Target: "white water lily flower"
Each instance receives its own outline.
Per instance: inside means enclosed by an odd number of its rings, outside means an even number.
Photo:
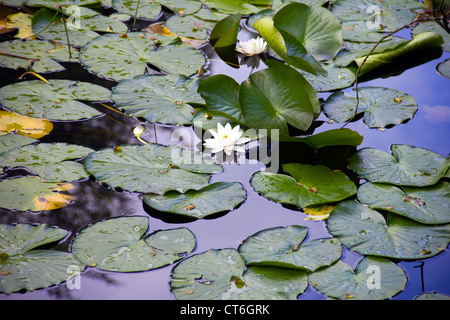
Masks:
[[[227,155],[231,155],[232,151],[241,152],[245,152],[245,150],[241,145],[251,140],[248,138],[241,138],[243,132],[238,125],[231,129],[231,124],[227,123],[224,128],[219,122],[217,125],[217,132],[212,129],[208,130],[210,131],[214,138],[209,139],[205,139],[204,147],[210,148],[212,153],[216,153],[223,150]]]
[[[236,46],[236,51],[237,51],[246,55],[247,56],[259,55],[267,49],[267,44],[264,40],[264,39],[258,36],[257,38],[253,38],[245,42],[243,42],[239,41],[239,42]]]

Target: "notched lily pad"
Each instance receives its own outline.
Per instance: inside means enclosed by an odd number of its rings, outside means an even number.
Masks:
[[[132,32],[125,34],[106,34],[96,38],[85,45],[80,53],[80,61],[89,71],[93,72],[102,77],[118,81],[145,74],[149,64],[158,71],[175,74],[181,74],[187,76],[195,74],[205,63],[205,59],[201,52],[195,49],[188,44],[183,43],[179,37],[175,36],[166,36],[158,34],[149,34],[138,32]]]
[[[57,183],[47,182],[38,177],[19,177],[21,178],[9,179],[0,181],[0,207],[10,210],[27,211],[37,212],[41,211],[52,210],[67,206],[75,200],[75,196],[62,193],[64,191],[70,190],[75,187],[69,183]]]
[[[89,154],[85,160],[85,168],[100,182],[105,183],[114,188],[118,187],[131,192],[153,193],[162,195],[171,190],[176,190],[180,192],[185,192],[192,189],[198,190],[208,185],[210,174],[222,172],[222,167],[209,156],[196,152],[186,150],[174,145],[167,147],[156,144],[148,144],[144,145],[125,145],[118,148],[108,148]]]
[[[383,128],[389,125],[398,125],[405,121],[413,118],[418,109],[415,99],[411,96],[395,89],[376,87],[365,87],[359,89],[359,101],[358,110],[356,110],[356,100],[355,90],[353,89],[352,93],[340,92],[333,93],[326,101],[323,107],[324,112],[329,118],[339,122],[344,122],[350,119],[360,113],[364,113],[364,123],[371,128]]]
[[[246,199],[246,192],[244,188],[240,183],[222,182],[216,182],[196,191],[191,190],[184,193],[174,191],[166,193],[164,196],[149,194],[143,196],[144,202],[154,209],[161,211],[179,214],[195,218],[203,218],[209,215],[216,213],[232,210]]]
[[[450,224],[440,225],[425,225],[389,212],[386,220],[380,213],[361,204],[355,201],[346,201],[338,204],[331,214],[327,221],[327,225],[328,229],[332,235],[340,240],[344,246],[363,255],[370,255],[394,258],[397,259],[423,259],[436,255],[446,248],[450,240]]]
[[[302,271],[283,268],[250,266],[246,270],[244,258],[234,249],[226,249],[220,250],[212,249],[188,258],[176,265],[172,271],[170,285],[172,294],[179,300],[220,300],[245,299],[250,300],[285,299],[294,299],[307,288],[307,279],[306,272]]]
[[[137,117],[141,117],[150,122],[156,122],[175,125],[182,125],[191,123],[195,113],[193,105],[204,104],[203,98],[196,92],[201,78],[196,78],[190,79],[182,75],[144,76],[123,80],[113,89],[111,98],[119,109],[123,110],[128,114]]]
[[[251,183],[255,190],[264,196],[277,202],[289,204],[293,204],[302,208],[314,205],[339,201],[356,194],[356,187],[352,181],[343,173],[338,171],[334,171],[324,166],[320,165],[316,166],[304,164],[293,163],[283,165],[283,169],[291,175],[277,174],[266,172],[257,172],[252,176]]]
[[[450,161],[442,156],[429,150],[423,148],[406,145],[392,145],[391,148],[392,155],[382,151],[372,148],[362,148],[348,160],[350,168],[358,174],[361,178],[369,180],[371,182],[388,183],[400,186],[427,186],[435,184],[439,179],[445,175],[450,165]]]
[[[3,167],[25,167],[34,172],[48,182],[68,182],[86,178],[90,175],[84,169],[83,164],[72,160],[75,160],[83,158],[94,150],[82,146],[63,143],[41,143],[36,145],[29,145],[17,148],[0,154],[0,162]]]
[[[0,224],[0,232],[2,239],[0,246],[0,292],[7,293],[17,292],[23,290],[32,291],[36,289],[44,288],[59,284],[70,279],[71,273],[67,270],[75,270],[81,272],[84,270],[85,266],[73,257],[72,253],[52,250],[36,249],[41,246],[60,240],[69,233],[65,230],[43,224],[41,225],[34,225],[23,223],[18,224]]]
[[[196,245],[196,239],[192,232],[185,228],[162,230],[147,234],[148,227],[148,217],[119,217],[98,222],[83,229],[75,238],[72,244],[72,250],[77,259],[90,266],[94,266],[99,269],[108,271],[127,272],[144,271],[159,268],[173,263],[181,259],[193,251]]]
[[[327,268],[322,269],[309,275],[309,283],[320,292],[329,297],[344,300],[352,299],[353,300],[382,300],[390,298],[402,291],[405,288],[407,281],[406,275],[402,268],[387,259],[374,257],[366,257],[360,261],[354,270],[348,265],[341,261]]]
[[[366,183],[360,186],[357,193],[359,201],[374,209],[380,209],[392,212],[409,218],[416,221],[427,224],[437,224],[450,223],[450,184],[446,181],[441,181],[434,185],[426,187],[404,187],[400,188],[395,186],[380,184]]]
[[[1,88],[0,91],[0,103],[3,107],[20,114],[30,116],[34,118],[45,118],[51,120],[78,120],[91,118],[95,116],[101,115],[101,113],[80,101],[105,101],[110,100],[110,91],[104,87],[91,83],[66,80],[60,80],[52,79],[45,83],[39,80],[32,80],[14,83]],[[22,93],[17,96],[17,92]]]
[[[307,232],[307,228],[295,225],[285,227],[277,227],[260,231],[244,240],[238,250],[245,260],[247,265],[272,266],[304,270],[310,271],[314,271],[322,267],[331,265],[341,257],[342,247],[338,239],[330,238],[320,239],[304,242]]]

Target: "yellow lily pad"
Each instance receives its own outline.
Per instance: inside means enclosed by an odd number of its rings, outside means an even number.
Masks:
[[[7,134],[13,132],[18,134],[36,139],[38,139],[46,135],[53,130],[53,126],[52,122],[46,119],[40,119],[22,115],[18,114],[8,111],[0,111],[0,135]]]

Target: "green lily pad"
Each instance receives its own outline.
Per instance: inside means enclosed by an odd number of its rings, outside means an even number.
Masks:
[[[254,128],[259,129],[276,129],[280,130],[280,134],[288,135],[288,124],[301,130],[306,130],[311,124],[315,116],[309,93],[306,89],[299,87],[297,81],[291,81],[293,78],[286,78],[286,73],[278,68],[268,68],[252,74],[249,79],[241,84],[239,96],[239,100],[243,115],[249,125]]]
[[[339,67],[333,64],[328,64],[326,65],[322,65],[324,69],[328,73],[322,74],[316,76],[310,73],[298,70],[313,87],[317,92],[325,92],[350,87],[354,83],[355,79],[355,74],[350,70],[346,68]]]
[[[433,21],[428,21],[430,22],[425,22],[421,23],[415,27],[412,31],[412,35],[415,36],[421,33],[428,32],[433,32],[438,34],[442,36],[444,43],[442,46],[445,52],[446,51],[450,51],[450,34],[440,25],[437,22]]]
[[[448,59],[442,62],[437,65],[436,70],[443,76],[449,79],[450,79],[450,59]]]
[[[246,123],[241,110],[239,99],[239,95],[240,85],[232,78],[226,75],[218,74],[207,78],[201,82],[198,88],[198,92],[206,102],[206,110],[220,113],[222,115],[232,120],[242,124]]]
[[[378,212],[363,205],[355,201],[346,201],[338,204],[330,215],[327,222],[327,227],[331,234],[338,239],[349,249],[364,255],[370,255],[394,258],[399,259],[423,259],[436,255],[446,248],[450,240],[450,225],[425,225],[389,212],[386,219]]]
[[[189,229],[182,228],[157,231],[147,235],[148,225],[148,217],[132,217],[128,216],[104,220],[93,224],[82,230],[75,238],[72,244],[72,251],[76,257],[87,265],[94,266],[99,269],[108,271],[127,272],[144,271],[159,268],[171,264],[187,255],[194,250],[196,243],[195,237]]]
[[[185,193],[181,193],[174,191],[166,193],[164,196],[149,194],[143,195],[143,200],[151,207],[160,211],[175,213],[195,218],[202,218],[215,213],[232,210],[246,199],[246,192],[244,188],[240,183],[224,182],[216,182],[205,187],[197,191],[190,190]]]
[[[239,253],[244,257],[247,265],[272,266],[304,270],[310,271],[314,271],[322,267],[331,265],[341,257],[342,249],[340,242],[336,239],[331,238],[327,239],[320,239],[303,242],[307,234],[307,228],[295,225],[284,227],[277,227],[264,230],[258,232],[244,240],[238,249]]]
[[[318,165],[317,166],[305,164],[293,163],[283,165],[283,169],[292,176],[267,172],[258,172],[253,175],[251,182],[254,189],[265,197],[277,202],[289,204],[293,204],[302,208],[314,205],[339,201],[356,194],[356,187],[352,181],[342,172],[334,171],[324,166]]]
[[[391,155],[383,151],[371,148],[362,148],[349,159],[349,166],[354,171],[362,178],[373,182],[388,183],[400,186],[427,186],[435,184],[439,179],[445,175],[450,165],[450,161],[438,154],[423,148],[406,145],[394,145],[391,146]]]
[[[30,144],[37,141],[36,139],[28,137],[20,134],[10,133],[4,135],[0,135],[0,157],[3,152],[6,152],[15,148]]]
[[[347,128],[340,128],[338,129],[333,129],[325,131],[305,137],[297,138],[296,136],[297,141],[302,142],[316,149],[331,146],[341,146],[345,145],[352,146],[357,146],[361,144],[363,140],[363,136],[357,132]]]
[[[364,113],[364,123],[371,128],[383,128],[389,125],[397,125],[409,119],[413,118],[418,109],[416,101],[413,97],[395,89],[376,87],[364,87],[359,89],[359,102],[358,109],[356,114]],[[328,97],[323,107],[324,113],[331,119],[337,122],[344,122],[355,116],[355,110],[357,102],[354,88],[351,94],[344,92],[337,92]]]
[[[190,104],[204,104],[203,98],[196,92],[201,78],[196,78],[190,79],[182,75],[147,76],[145,75],[129,79],[123,80],[113,89],[111,98],[119,109],[123,110],[130,115],[144,118],[148,121],[176,125],[190,124],[194,116],[195,110]]]
[[[70,279],[71,274],[68,270],[76,268],[80,273],[86,267],[73,257],[72,253],[52,250],[35,249],[41,246],[47,244],[60,240],[69,233],[65,230],[43,224],[41,225],[34,225],[23,223],[19,224],[0,224],[0,232],[2,240],[0,244],[0,292],[7,293],[17,292],[23,290],[32,291],[36,289],[44,288],[59,284]]]
[[[73,49],[72,58],[70,58],[67,46],[54,44],[48,41],[34,40],[23,41],[23,40],[4,41],[0,43],[0,51],[6,54],[0,54],[0,66],[16,70],[20,68],[27,70],[29,69],[37,73],[55,72],[65,70],[65,69],[59,62],[78,62],[78,52]]]
[[[85,160],[85,168],[100,182],[105,183],[114,188],[118,187],[131,192],[154,193],[162,195],[171,190],[176,190],[182,193],[192,189],[198,190],[208,185],[210,174],[222,172],[222,167],[210,157],[201,153],[186,150],[174,145],[166,147],[155,144],[147,144],[145,145],[126,145],[114,148],[108,148],[89,154]]]
[[[154,34],[148,35],[144,33],[137,32],[133,32],[124,35],[114,34],[106,34],[96,38],[85,45],[80,53],[80,60],[87,69],[102,77],[118,81],[145,74],[148,68],[147,64],[164,72],[189,76],[195,74],[205,63],[205,59],[201,52],[195,49],[191,46],[182,42],[178,36],[165,36],[158,34]]]
[[[317,6],[310,6],[300,3],[293,3],[285,6],[277,12],[273,18],[275,28],[281,31],[289,34],[298,40],[307,49],[308,53],[318,60],[329,60],[335,56],[341,48],[343,43],[342,34],[342,27],[340,21],[327,9]]]
[[[166,7],[176,13],[185,15],[189,15],[196,12],[200,10],[203,4],[198,0],[192,0],[188,1],[180,0],[155,0],[149,1],[127,0],[113,0],[112,3],[114,8],[121,13],[125,13],[133,16],[137,13],[137,18],[152,20],[156,20],[162,12],[162,6]],[[136,8],[139,3],[139,9],[136,11]]]
[[[27,211],[37,212],[57,209],[68,205],[77,198],[60,192],[75,188],[71,183],[59,183],[47,182],[38,177],[27,177],[29,176],[4,180],[0,181],[0,207],[10,210]]]
[[[61,13],[42,8],[33,15],[32,22],[32,29],[34,33],[47,40],[51,40],[66,45],[70,44],[72,46],[81,47],[91,40],[99,36],[97,32],[92,31],[88,29],[67,28],[62,21]],[[69,41],[68,43],[67,37],[69,37]],[[81,22],[80,25],[84,26]]]
[[[434,185],[427,187],[404,187],[400,188],[389,185],[366,183],[360,186],[357,193],[359,201],[371,207],[369,208],[386,210],[425,224],[437,224],[450,223],[450,184],[445,181],[441,181]]]
[[[415,300],[450,300],[450,296],[436,292],[431,292],[433,293],[423,293],[418,296],[413,299]]]
[[[166,27],[173,33],[179,36],[181,36],[196,39],[201,39],[203,40],[208,38],[209,32],[213,29],[217,22],[218,21],[206,21],[196,17],[193,15],[182,16],[174,15],[165,21]]]
[[[341,261],[327,268],[320,270],[309,275],[309,283],[320,292],[329,297],[344,300],[352,299],[353,300],[383,300],[393,297],[405,288],[407,281],[406,275],[402,268],[387,259],[374,257],[366,257],[359,262],[354,270],[348,265]]]
[[[202,0],[202,3],[211,9],[216,9],[222,12],[226,12],[230,14],[238,14],[238,13],[246,15],[251,14],[258,12],[263,9],[272,4],[272,0],[235,0],[231,1],[227,0]]]
[[[236,50],[236,43],[241,21],[242,15],[239,13],[230,15],[216,23],[212,30],[209,38],[210,42],[218,56],[224,61],[233,67],[239,66],[239,62]]]
[[[3,167],[25,167],[34,172],[48,182],[58,182],[73,181],[88,177],[90,175],[84,169],[83,164],[73,161],[68,161],[79,159],[94,151],[94,150],[82,146],[64,143],[42,143],[35,145],[29,145],[17,148],[0,154],[0,162]]]
[[[87,105],[79,101],[103,101],[110,100],[110,91],[101,86],[90,83],[67,80],[59,80],[53,79],[45,83],[39,80],[33,80],[14,83],[1,88],[0,91],[0,103],[3,107],[20,114],[30,116],[34,118],[46,118],[50,120],[75,120],[86,119],[101,115],[101,113]],[[22,93],[17,96],[17,92]]]
[[[424,4],[416,0],[387,0],[383,2],[376,0],[337,0],[332,7],[332,11],[337,17],[343,21],[363,21],[367,26],[367,22],[375,31],[393,31],[413,21],[417,14],[411,11],[424,9]],[[373,22],[372,19],[376,18],[377,13],[379,15],[378,20],[381,26],[376,26],[376,22]]]
[[[175,266],[172,271],[170,285],[172,294],[179,300],[226,300],[237,299],[241,300],[294,299],[307,288],[307,279],[306,272],[284,268],[251,266],[245,269],[245,262],[241,255],[234,249],[225,249],[219,250],[211,249],[206,252],[189,257]]]

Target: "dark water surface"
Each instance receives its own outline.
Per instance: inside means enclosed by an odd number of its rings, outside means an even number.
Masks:
[[[77,196],[77,200],[67,207],[37,214],[0,210],[0,223],[15,223],[20,222],[45,223],[69,230],[72,234],[57,245],[57,249],[64,250],[68,248],[73,237],[79,230],[94,222],[110,217],[129,215],[149,216],[150,231],[183,227],[189,228],[197,237],[197,246],[193,254],[201,253],[209,249],[237,248],[244,239],[258,231],[272,227],[295,224],[308,227],[308,240],[329,236],[324,221],[317,222],[305,220],[306,215],[296,208],[275,203],[257,194],[249,183],[252,174],[262,168],[262,164],[225,165],[223,174],[213,175],[211,182],[222,181],[234,181],[242,183],[247,191],[247,200],[235,210],[216,218],[191,221],[172,221],[164,214],[145,207],[139,195],[112,190],[91,180],[72,183],[77,187],[69,193]],[[357,148],[372,147],[388,152],[391,144],[407,144],[428,149],[447,157],[450,147],[450,81],[437,73],[434,66],[450,57],[446,52],[441,58],[409,70],[398,76],[362,83],[361,86],[381,86],[400,90],[413,96],[419,105],[419,109],[414,118],[407,123],[383,130],[370,129],[360,120],[346,126],[364,135],[364,142]],[[6,295],[0,294],[1,299],[173,299],[169,287],[170,274],[173,264],[159,269],[134,273],[103,272],[89,266],[81,275],[81,289],[69,290],[65,284],[31,292]],[[131,131],[140,121],[104,108],[97,104],[93,104],[106,114],[102,117],[85,121],[73,122],[55,122],[53,131],[39,141],[44,142],[65,142],[83,145],[97,150],[106,147],[129,143],[138,143]],[[412,299],[422,293],[436,291],[450,296],[450,256],[448,249],[436,256],[428,259],[409,261],[396,261],[406,272],[408,279],[407,287],[393,299]],[[68,65],[68,71],[49,75],[48,78],[60,78],[90,81],[110,87],[115,83],[100,79],[83,71],[78,65]],[[245,80],[250,72],[249,68],[234,69],[214,58],[209,68],[210,75],[222,73],[232,76],[239,82]],[[298,143],[280,155],[283,163],[292,159],[299,162],[308,156]],[[346,162],[346,150],[325,150],[325,160],[336,166]],[[0,68],[1,87],[15,80],[22,73]],[[171,127],[159,125],[157,129],[158,143],[170,144]],[[342,260],[354,267],[362,256],[344,249]],[[326,297],[309,287],[298,299],[323,299]],[[342,126],[342,124],[328,124],[326,117],[322,116],[318,119],[326,122],[315,131],[319,132]],[[148,141],[154,142],[153,131],[143,136]],[[329,94],[319,94],[323,99]],[[260,69],[266,67],[261,63]]]

